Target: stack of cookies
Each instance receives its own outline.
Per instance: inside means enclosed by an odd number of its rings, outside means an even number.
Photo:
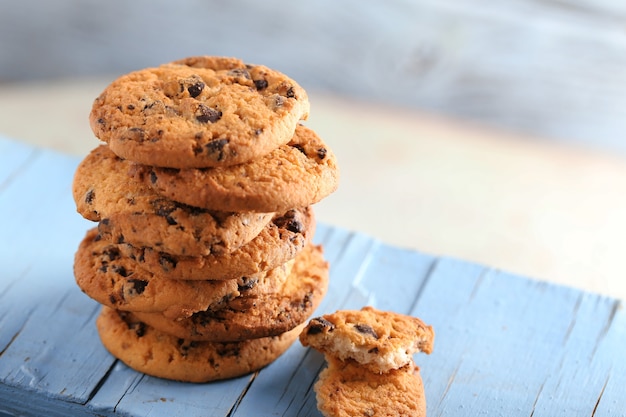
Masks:
[[[421,376],[412,356],[417,352],[431,353],[433,348],[434,330],[417,318],[393,312],[383,311],[368,306],[358,310],[343,310],[311,319],[300,335],[300,341],[305,346],[309,346],[323,353],[328,365],[321,373],[314,387],[318,408],[325,417],[376,416],[409,416],[422,417],[426,415],[426,403]]]
[[[155,376],[183,381],[202,382],[233,377],[255,371],[273,361],[297,339],[303,327],[325,294],[328,286],[328,268],[320,246],[311,244],[316,222],[311,206],[335,190],[339,182],[335,156],[315,132],[300,123],[309,115],[307,92],[285,75],[260,65],[248,65],[234,58],[194,57],[124,75],[111,83],[95,101],[89,118],[95,135],[104,142],[80,162],[74,177],[73,194],[79,214],[99,224],[87,233],[76,252],[74,270],[77,284],[89,296],[104,306],[96,322],[103,345],[115,356],[134,369]]]

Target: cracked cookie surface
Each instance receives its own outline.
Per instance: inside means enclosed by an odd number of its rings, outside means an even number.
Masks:
[[[90,115],[90,125],[97,138],[108,143],[117,155],[143,164],[176,168],[192,168],[225,166],[242,163],[262,156],[290,140],[298,121],[307,119],[310,105],[305,90],[284,74],[261,65],[249,65],[238,59],[225,57],[198,56],[184,59],[156,67],[139,70],[122,76],[112,82],[95,100]]]

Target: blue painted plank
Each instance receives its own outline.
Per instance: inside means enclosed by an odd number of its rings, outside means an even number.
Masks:
[[[40,151],[37,149],[17,141],[11,140],[1,135],[0,136],[0,155],[2,155],[2,164],[0,164],[0,194],[9,182],[10,182],[12,178],[19,174],[20,169],[32,160],[36,158]]]
[[[618,301],[585,293],[580,293],[570,327],[566,335],[559,359],[555,360],[547,378],[543,384],[534,406],[534,416],[568,416],[577,413],[584,415],[592,415],[602,392],[619,382],[622,398],[624,394],[624,380],[608,382],[614,364],[605,361],[597,362],[594,358],[618,357],[616,351],[596,356],[601,341],[610,332],[619,332],[620,326],[614,322]],[[621,375],[625,375],[626,347],[622,347],[622,360],[614,365],[621,366]],[[558,404],[553,401],[554,397],[562,399]],[[610,415],[596,412],[596,416]],[[586,387],[583,389],[572,389],[572,387]]]
[[[605,385],[598,395],[594,417],[626,416],[626,307],[623,300],[603,299],[602,305],[610,305],[610,312],[599,336],[595,341],[596,343],[592,352],[591,369],[596,380],[605,380]],[[594,319],[588,316],[584,319]]]

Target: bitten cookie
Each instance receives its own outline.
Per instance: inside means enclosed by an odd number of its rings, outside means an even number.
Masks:
[[[308,318],[318,306],[326,293],[328,285],[328,263],[323,259],[321,247],[310,245],[295,258],[295,262],[290,275],[282,288],[274,293],[264,296],[259,296],[249,308],[238,309],[231,306],[220,310],[199,312],[186,319],[175,320],[169,319],[161,314],[143,313],[136,313],[136,317],[163,332],[187,339],[210,341],[234,341],[278,335],[297,326]]]
[[[266,156],[246,163],[224,168],[175,170],[155,167],[145,167],[138,171],[149,186],[163,196],[182,203],[213,210],[233,211],[282,212],[295,207],[305,207],[319,201],[337,189],[339,178],[339,172],[335,156],[314,131],[299,124],[290,142],[274,150]]]
[[[419,371],[412,361],[398,369],[393,369],[383,374],[373,374],[352,360],[344,361],[333,358],[328,358],[328,367],[321,372],[318,380],[314,386],[318,408],[325,417],[384,416],[401,416],[426,417],[426,403],[423,384]]]
[[[101,304],[117,309],[129,311],[157,312],[171,318],[189,317],[194,312],[219,309],[250,304],[260,295],[271,294],[283,287],[285,281],[292,268],[290,263],[259,274],[231,280],[206,281],[173,280],[165,279],[135,267],[135,262],[122,256],[117,246],[99,238],[96,228],[91,229],[80,244],[75,256],[74,271],[76,282],[83,292]]]
[[[259,234],[272,218],[274,213],[230,213],[200,209],[166,199],[155,192],[141,181],[135,181],[129,172],[133,164],[116,156],[105,144],[93,149],[79,165],[75,173],[73,184],[73,196],[79,213],[88,220],[99,221],[99,232],[105,239],[119,243],[129,243],[138,247],[149,246],[168,253],[189,256],[201,256],[218,253],[230,252],[247,243]]]
[[[259,273],[277,267],[294,258],[312,239],[315,229],[315,222],[314,213],[312,207],[290,210],[280,215],[275,216],[269,224],[252,241],[229,253],[193,257],[189,256],[178,256],[156,250],[148,247],[138,248],[128,244],[121,244],[119,249],[127,256],[137,261],[140,267],[160,276],[169,279],[203,280],[208,279],[232,279],[247,275]]]
[[[426,325],[418,318],[391,312],[386,312],[367,306],[360,310],[343,310],[311,319],[300,336],[301,343],[305,346],[310,346],[322,352],[327,356],[335,357],[342,360],[353,360],[373,373],[381,373],[400,368],[412,362],[412,355],[418,352],[431,353],[433,348],[434,332],[431,326]]]
[[[176,168],[191,168],[225,166],[246,162],[264,155],[290,140],[298,121],[308,117],[309,103],[306,92],[294,81],[285,75],[261,65],[248,65],[238,59],[222,57],[191,57],[154,68],[147,68],[124,75],[112,82],[94,102],[90,116],[92,130],[98,138],[108,143],[118,156],[144,164]]]
[[[104,307],[96,321],[97,328],[103,345],[111,354],[133,369],[153,376],[187,382],[205,382],[236,377],[256,371],[278,358],[297,338],[300,327],[275,337],[250,340],[234,343],[221,343],[193,342],[164,334],[139,321],[130,313],[118,311]]]

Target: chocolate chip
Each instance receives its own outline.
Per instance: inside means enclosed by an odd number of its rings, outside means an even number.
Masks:
[[[325,158],[327,154],[327,149],[322,147],[317,150],[317,155],[320,160],[326,159]]]
[[[242,68],[236,68],[228,71],[228,75],[237,78],[243,77],[245,79],[250,80],[251,78],[249,73],[246,69]]]
[[[127,129],[123,136],[122,137],[123,140],[129,140],[137,142],[143,142],[145,139],[145,131],[141,128],[137,127],[134,127]]]
[[[310,320],[307,331],[307,335],[313,335],[321,333],[325,331],[331,332],[335,329],[335,325],[329,321],[321,317],[317,317]]]
[[[284,228],[291,232],[296,233],[302,233],[304,230],[304,226],[296,217],[296,211],[290,210],[283,215],[274,219],[273,223],[280,228]]]
[[[254,80],[254,83],[257,90],[262,90],[268,87],[268,81],[264,79],[260,79],[258,80]]]
[[[90,189],[85,195],[85,203],[88,204],[92,204],[93,200],[95,197],[95,191],[92,189]]]
[[[195,83],[186,88],[192,98],[195,98],[200,95],[203,90],[205,86],[205,82],[199,81]]]
[[[182,356],[187,356],[189,352],[189,350],[198,346],[198,342],[194,341],[190,341],[183,339],[178,339],[177,344],[178,342],[179,350]]]
[[[148,282],[148,281],[136,279],[129,279],[128,282],[131,283],[133,288],[137,295],[138,294],[142,294],[149,283]]]
[[[145,334],[146,329],[146,325],[142,322],[138,322],[134,323],[130,323],[129,325],[129,329],[134,330],[138,338],[139,337],[143,337]]]
[[[258,282],[258,278],[246,277],[242,277],[240,281],[240,283],[238,283],[238,291],[242,292],[250,290],[255,287]]]
[[[354,325],[354,326],[358,332],[369,335],[377,339],[378,339],[378,336],[375,331],[372,327],[366,324],[362,324],[358,323]]]
[[[150,173],[150,180],[152,184],[155,184],[157,182],[158,178],[154,170],[151,170]]]
[[[198,113],[200,113],[195,116],[197,120],[202,123],[214,123],[221,119],[222,116],[222,112],[210,107],[203,104],[198,105]]]
[[[127,104],[127,109],[132,111],[133,109],[134,111],[135,107],[133,104],[129,104],[128,106]]]
[[[104,261],[109,262],[114,261],[120,258],[121,257],[121,253],[119,249],[115,247],[111,246],[106,248],[102,251],[102,257]]]
[[[292,144],[291,146],[296,149],[300,151],[302,154],[306,155],[306,152],[304,147],[300,144]]]
[[[236,343],[224,343],[216,346],[216,351],[218,355],[222,357],[229,356],[238,356],[240,353],[240,349],[238,344]]]
[[[176,259],[172,256],[168,254],[164,253],[160,253],[159,259],[159,263],[163,269],[163,270],[168,271],[172,270],[176,268],[177,263]]]
[[[286,98],[294,98],[296,97],[295,93],[295,89],[294,86],[286,82],[284,82],[277,86],[276,91],[280,96],[282,96]]]
[[[176,225],[177,221],[170,215],[179,207],[172,201],[163,199],[159,199],[152,202],[153,207],[155,211],[155,214],[159,216],[164,217],[169,225]]]
[[[114,272],[123,277],[128,277],[130,274],[126,269],[124,266],[117,265],[113,265],[111,268],[113,272]]]
[[[223,160],[224,156],[224,147],[228,144],[230,140],[226,138],[222,138],[213,140],[206,145],[206,148],[209,154],[217,154],[217,160],[219,161]]]

